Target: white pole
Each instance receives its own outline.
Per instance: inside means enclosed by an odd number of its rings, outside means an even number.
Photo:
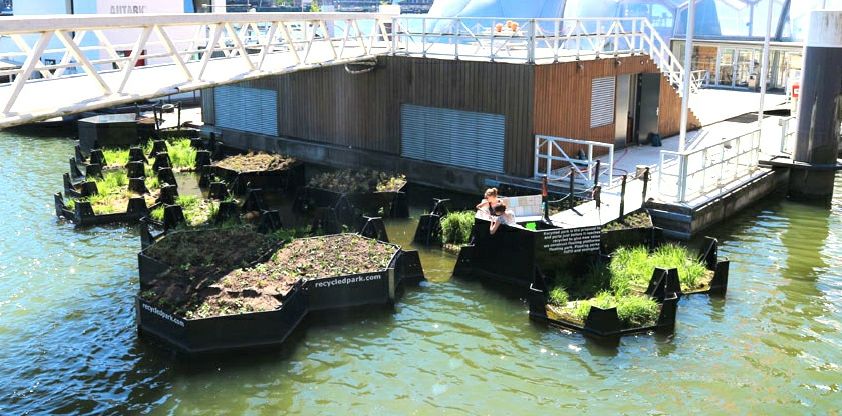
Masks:
[[[760,105],[758,117],[758,128],[762,130],[762,125],[765,97],[767,89],[767,75],[769,63],[771,33],[771,29],[773,12],[773,1],[769,1],[769,4],[767,16],[766,30],[763,53],[761,71],[758,81],[761,83]]]
[[[692,43],[694,34],[695,0],[689,0],[688,5],[687,26],[686,31],[684,65],[684,74],[682,82],[682,100],[680,128],[678,152],[683,152],[686,146],[686,142],[688,111],[690,90],[691,74]]]
[[[211,12],[214,13],[227,13],[227,1],[225,0],[212,0]]]

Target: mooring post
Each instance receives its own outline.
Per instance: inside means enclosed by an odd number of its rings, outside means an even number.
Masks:
[[[541,192],[542,198],[542,209],[545,222],[549,222],[549,218],[548,195],[548,179],[545,174],[542,178],[542,188]]]
[[[596,186],[593,191],[593,199],[595,200],[597,209],[599,209],[601,204],[601,186]]]
[[[619,212],[619,218],[621,221],[624,217],[624,209],[625,195],[626,189],[627,175],[623,175],[622,177],[621,190],[621,196]]]
[[[575,167],[571,167],[569,178],[569,197],[568,195],[569,201],[569,208],[572,209],[575,207],[574,202],[574,198],[575,184],[574,184],[576,168]]]
[[[641,207],[645,206],[646,201],[646,197],[649,179],[650,179],[650,172],[649,167],[646,167],[643,173],[643,183],[642,198]]]
[[[839,69],[842,65],[842,10],[815,10],[810,13],[804,52],[801,88],[801,96],[798,109],[796,145],[793,154],[793,161],[809,164],[804,167],[796,167],[791,170],[789,196],[798,199],[831,201],[834,187],[835,172],[831,169],[821,169],[822,166],[831,166],[836,165],[840,121],[837,107],[837,103],[842,90],[842,73]]]

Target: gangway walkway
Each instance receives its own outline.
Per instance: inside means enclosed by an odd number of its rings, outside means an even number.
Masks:
[[[368,66],[376,56],[389,55],[423,58],[535,64],[647,54],[672,86],[680,85],[686,74],[666,43],[646,18],[539,19],[497,18],[461,18],[353,13],[242,13],[220,14],[186,14],[121,16],[84,15],[3,18],[0,28],[0,44],[5,52],[0,53],[1,62],[17,62],[19,67],[0,69],[0,128],[235,82],[325,66],[364,62]]]

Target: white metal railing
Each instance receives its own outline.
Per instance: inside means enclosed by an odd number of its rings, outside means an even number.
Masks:
[[[780,153],[790,155],[794,152],[794,142],[797,129],[796,117],[791,117],[778,120],[781,128],[781,134]]]
[[[82,15],[3,18],[0,28],[0,60],[19,63],[19,67],[0,69],[0,80],[11,80],[5,85],[0,85],[0,128],[37,119],[99,108],[241,80],[332,64],[347,63],[384,54],[531,63],[642,54],[649,55],[672,85],[679,86],[685,73],[667,44],[646,18],[562,19],[451,18],[359,13],[221,13],[159,15]],[[73,87],[66,91],[52,87],[50,81],[74,79]]]
[[[589,186],[599,179],[598,183],[611,184],[613,179],[614,145],[592,141],[578,140],[540,135],[536,135],[535,142],[534,177],[547,176],[548,180],[559,180],[567,178],[571,173],[571,166],[575,175],[574,179]],[[594,148],[606,150],[609,163],[605,166],[594,157]],[[576,156],[571,156],[568,152],[583,150],[586,157],[581,159]],[[600,165],[598,173],[597,165]]]
[[[83,108],[72,107],[72,100],[57,108],[65,112],[81,111],[98,102],[116,103],[134,101],[151,95],[187,91],[221,83],[335,63],[350,62],[391,52],[391,43],[388,32],[394,15],[351,13],[246,13],[206,14],[117,16],[85,15],[4,18],[0,27],[0,60],[17,63],[19,67],[0,70],[0,79],[12,79],[8,85],[0,86],[0,128],[10,119],[24,118],[33,110],[25,98],[31,89],[36,94],[46,92],[33,86],[56,80],[87,77],[91,88],[77,88],[73,93],[80,92]],[[137,74],[162,65],[171,68],[148,78],[139,78]],[[92,88],[97,93],[86,95]]]
[[[699,149],[682,152],[661,150],[658,177],[658,186],[661,199],[676,202],[684,202],[718,189],[757,170],[760,151],[760,129]]]
[[[408,16],[402,15],[394,19],[393,28],[395,35],[392,39],[394,53],[407,56],[444,57],[455,59],[478,59],[519,63],[559,62],[565,60],[578,60],[583,58],[619,56],[625,54],[648,54],[674,87],[681,85],[684,74],[683,68],[671,51],[669,46],[646,18],[583,18],[579,19],[545,18],[524,19],[510,18]],[[693,93],[698,89],[692,86]]]
[[[707,85],[709,81],[709,72],[706,70],[692,70],[691,73],[691,86],[697,91],[701,89],[702,85]]]

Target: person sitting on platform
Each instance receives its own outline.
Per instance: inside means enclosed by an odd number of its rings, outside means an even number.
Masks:
[[[499,203],[494,205],[492,209],[494,213],[492,219],[490,226],[490,234],[494,235],[501,225],[506,225],[516,227],[518,226],[514,214],[507,210],[506,204]]]
[[[495,188],[488,188],[485,192],[484,196],[484,200],[477,204],[476,208],[478,211],[482,210],[485,206],[489,207],[487,213],[492,216],[495,215],[493,210],[494,206],[502,202],[498,198],[498,190]]]

